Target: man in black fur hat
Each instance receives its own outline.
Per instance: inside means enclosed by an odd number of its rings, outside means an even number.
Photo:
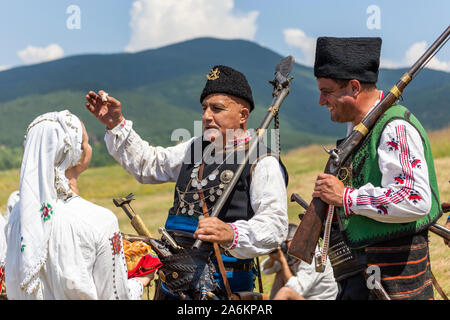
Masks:
[[[389,108],[357,147],[337,177],[320,173],[315,184],[314,195],[335,208],[329,254],[335,277],[339,285],[338,299],[371,299],[375,297],[373,291],[375,280],[379,281],[392,299],[433,299],[433,292],[430,265],[427,230],[440,216],[439,198],[433,160],[427,135],[420,123],[405,107],[397,104]],[[383,97],[383,92],[376,88],[381,44],[381,38],[342,38],[320,37],[317,41],[314,71],[320,93],[319,104],[328,108],[333,122],[347,123],[347,134],[358,129],[358,125],[364,117]]]
[[[97,94],[91,91],[86,97],[86,107],[108,128],[105,139],[109,153],[131,174],[141,183],[176,182],[173,205],[164,226],[169,233],[184,250],[175,254],[169,262],[160,257],[163,265],[160,277],[162,281],[157,291],[157,299],[184,298],[199,299],[215,295],[220,299],[227,297],[230,292],[253,291],[256,271],[253,258],[268,253],[279,245],[287,236],[288,223],[286,193],[287,173],[278,157],[270,154],[270,150],[260,143],[255,160],[246,166],[228,200],[217,218],[208,217],[239,165],[239,155],[246,151],[251,137],[247,129],[247,121],[254,105],[251,89],[244,75],[233,68],[219,65],[212,68],[206,76],[207,80],[201,96],[203,135],[169,148],[154,147],[142,140],[132,128],[132,122],[122,116],[120,102],[101,91]],[[198,251],[189,250],[196,238],[205,241]],[[220,245],[222,254],[213,254],[212,242]],[[221,259],[225,268],[219,268]]]

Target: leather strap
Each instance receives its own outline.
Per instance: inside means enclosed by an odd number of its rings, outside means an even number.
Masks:
[[[258,278],[259,291],[262,295],[263,293],[263,287],[261,275],[261,271],[260,266],[259,257],[256,257],[257,264]]]
[[[449,300],[447,296],[437,281],[433,273],[431,271],[432,281],[432,282],[436,290],[441,296],[443,299],[444,300]]]
[[[225,267],[222,259],[219,247],[217,243],[213,242],[213,246],[216,257],[221,275],[227,292],[228,299],[231,300],[232,298],[232,294],[231,290],[226,273]],[[209,217],[209,214],[203,192],[203,189],[200,189],[199,192],[200,198],[203,203],[202,208],[202,212],[203,210],[204,217]],[[202,178],[204,165],[203,161],[199,169],[199,174],[198,176],[200,181]]]

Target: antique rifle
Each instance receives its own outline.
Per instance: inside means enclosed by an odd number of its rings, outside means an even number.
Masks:
[[[338,175],[339,170],[352,153],[352,152],[369,132],[383,113],[393,104],[397,101],[405,88],[409,83],[425,66],[433,57],[445,44],[448,40],[450,32],[450,27],[448,27],[431,46],[401,78],[392,88],[388,94],[367,114],[359,124],[355,126],[350,134],[338,147],[327,151],[330,156],[325,168],[324,172],[336,176]],[[296,258],[311,264],[317,243],[319,239],[323,223],[326,217],[328,205],[319,198],[313,198],[295,234],[289,249],[287,253]]]
[[[249,145],[248,149],[232,178],[228,184],[224,189],[223,193],[218,200],[209,217],[217,217],[222,209],[234,188],[245,167],[249,161],[251,155],[253,155],[256,150],[258,143],[262,138],[273,118],[277,117],[279,109],[284,100],[289,93],[290,89],[290,83],[293,78],[289,76],[294,63],[294,59],[292,56],[288,56],[279,61],[275,68],[275,79],[269,82],[274,86],[272,94],[273,99],[262,122],[256,131],[256,136],[251,139]],[[198,238],[194,243],[192,247],[193,248],[199,249],[202,243]]]

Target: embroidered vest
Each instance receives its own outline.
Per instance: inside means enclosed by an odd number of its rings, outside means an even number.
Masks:
[[[416,234],[426,229],[432,224],[436,222],[442,214],[440,207],[440,203],[432,153],[426,132],[418,120],[404,107],[400,105],[393,105],[382,115],[370,132],[355,150],[352,155],[350,172],[352,173],[350,178],[351,182],[347,181],[343,183],[354,188],[358,188],[368,183],[372,183],[375,186],[381,186],[382,175],[379,169],[377,151],[381,134],[386,125],[390,122],[397,119],[401,119],[406,121],[416,128],[421,137],[428,169],[429,182],[432,195],[432,205],[429,213],[425,216],[416,221],[408,223],[384,223],[359,215],[346,216],[342,207],[338,212],[338,218],[341,230],[348,246],[355,249],[362,248],[381,241],[391,240],[404,236]]]

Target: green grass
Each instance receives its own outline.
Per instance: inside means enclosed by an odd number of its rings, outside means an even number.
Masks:
[[[114,206],[112,198],[124,196],[131,192],[135,194],[136,198],[131,204],[136,213],[140,215],[154,237],[158,236],[157,227],[164,225],[167,213],[172,204],[174,183],[169,183],[157,185],[141,185],[130,175],[117,165],[107,167],[91,168],[81,175],[79,182],[79,188],[81,196],[114,212],[118,219],[121,231],[125,233],[135,233],[127,217],[121,209]],[[289,175],[288,198],[294,192],[299,194],[308,202],[312,200],[311,196],[315,179],[319,172],[323,172],[327,159],[327,155],[320,146],[310,146],[290,151],[283,155],[282,159],[288,169]],[[450,202],[450,148],[448,140],[450,129],[429,133],[435,160],[435,164],[438,180],[441,202]],[[450,279],[449,248],[444,245],[442,239],[430,232],[430,250],[432,271],[446,293],[450,295]],[[19,177],[19,169],[15,170],[0,171],[0,211],[4,212],[6,202],[11,192],[18,189]],[[289,201],[288,206],[289,221],[294,223],[299,224],[298,214],[304,211],[301,207]],[[274,279],[273,275],[262,275],[264,293],[269,293]],[[439,223],[444,224],[446,215],[440,219]],[[435,292],[435,298],[440,299],[439,295]],[[265,257],[260,257],[261,262]]]

